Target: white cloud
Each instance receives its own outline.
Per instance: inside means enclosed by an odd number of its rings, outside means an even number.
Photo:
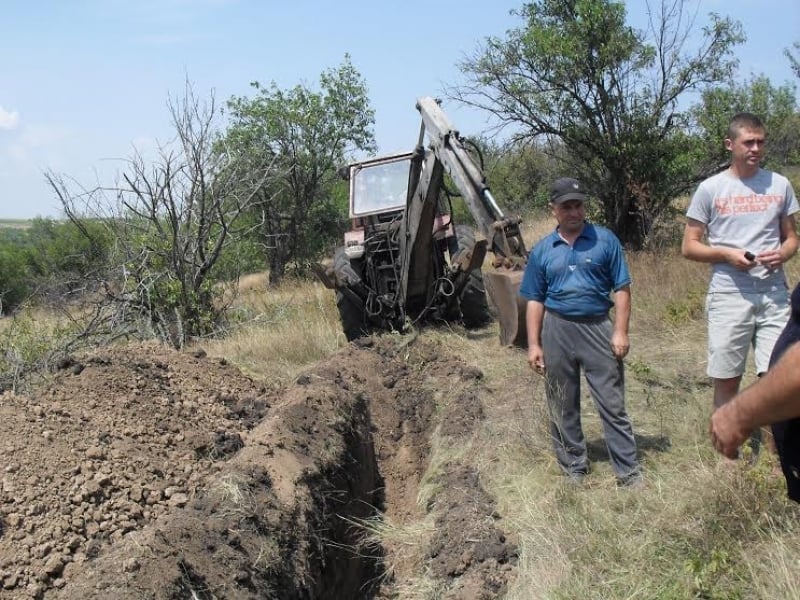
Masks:
[[[38,125],[21,129],[19,134],[14,138],[9,146],[9,152],[12,157],[18,160],[26,160],[40,156],[55,148],[68,137],[68,133],[64,128],[52,127],[42,125]],[[2,122],[2,117],[0,117],[0,122]]]
[[[6,110],[0,105],[0,130],[4,129],[9,130],[15,129],[19,122],[19,114],[16,112],[11,112]]]

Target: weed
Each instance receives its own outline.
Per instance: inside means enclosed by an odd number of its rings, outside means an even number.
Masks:
[[[269,538],[264,541],[260,547],[257,555],[253,562],[253,568],[262,572],[269,572],[275,569],[275,565],[281,560],[281,550],[278,543],[273,538]]]
[[[692,575],[694,597],[706,599],[727,598],[732,600],[741,596],[733,592],[721,592],[717,590],[719,583],[732,575],[733,564],[727,552],[714,548],[708,556],[696,557],[686,561],[685,569]]]
[[[464,444],[434,436],[430,441],[429,466],[418,485],[418,502],[424,517],[397,524],[383,517],[363,523],[364,544],[385,548],[386,572],[394,576],[396,597],[429,599],[446,596],[446,589],[426,573],[426,548],[435,525],[425,510],[442,488],[441,474],[450,460],[479,465],[481,481],[496,500],[504,531],[517,540],[521,556],[507,594],[508,599],[551,598],[655,598],[671,600],[690,598],[800,598],[797,559],[800,554],[800,509],[786,499],[783,478],[775,472],[775,457],[764,451],[752,467],[748,449],[734,468],[723,468],[708,439],[709,394],[704,369],[706,350],[701,320],[709,267],[683,259],[673,247],[661,253],[630,253],[629,262],[635,284],[630,332],[635,354],[627,358],[626,367],[632,375],[626,399],[645,468],[646,488],[634,491],[618,491],[607,457],[599,456],[581,488],[567,488],[553,458],[543,378],[531,374],[524,352],[498,346],[495,323],[486,336],[469,338],[460,328],[423,330],[421,334],[483,373],[485,419]],[[346,346],[332,292],[313,282],[297,282],[268,292],[261,285],[239,299],[240,326],[224,339],[205,341],[206,350],[275,385],[291,381],[311,365]],[[7,321],[0,337],[15,335],[13,344],[3,340],[4,355],[11,347],[13,363],[36,362],[38,340],[60,335],[38,329],[42,322],[15,323]],[[210,490],[224,509],[243,516],[252,512],[253,496],[241,482],[230,476]],[[604,430],[594,407],[584,393],[582,420],[587,443],[602,451]],[[443,404],[454,394],[454,383],[432,378],[423,388]],[[424,371],[426,358],[397,335],[410,371]],[[257,567],[268,564],[273,551],[267,543],[254,561]],[[800,260],[786,264],[789,281],[800,280]],[[531,232],[551,232],[551,219],[532,224]],[[349,416],[341,409],[328,424],[337,427]]]
[[[626,364],[627,369],[633,373],[637,378],[645,380],[651,378],[653,370],[647,363],[639,359],[631,359]]]
[[[667,325],[674,327],[691,324],[690,323],[699,319],[703,316],[705,294],[697,291],[691,291],[686,296],[669,301],[665,307],[664,320]]]
[[[77,337],[78,329],[75,323],[58,321],[52,318],[43,318],[35,316],[31,311],[21,311],[8,320],[0,332],[0,390],[5,389],[17,390],[29,380],[45,375],[53,369],[57,360],[65,355]]]

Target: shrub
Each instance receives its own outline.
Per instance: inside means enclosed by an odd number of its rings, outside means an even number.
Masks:
[[[21,387],[25,387],[29,381],[52,370],[57,361],[67,354],[76,337],[76,324],[56,323],[50,319],[35,316],[30,310],[17,312],[0,331],[0,390],[17,390]]]
[[[26,253],[21,244],[17,242],[4,239],[0,239],[0,314],[11,311],[24,301],[30,293],[28,271],[26,265]]]
[[[704,312],[704,306],[705,294],[698,291],[690,291],[685,297],[676,299],[668,302],[665,308],[664,320],[669,325],[674,327],[687,324],[702,317]]]

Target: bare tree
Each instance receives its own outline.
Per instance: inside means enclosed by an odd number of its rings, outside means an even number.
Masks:
[[[216,108],[213,92],[208,102],[199,100],[188,81],[184,97],[177,99],[169,98],[168,105],[176,136],[170,143],[158,147],[156,159],[148,160],[139,150],[128,159],[118,184],[75,194],[62,176],[48,172],[47,179],[60,200],[68,218],[77,224],[93,219],[99,220],[111,230],[117,247],[108,271],[117,274],[105,288],[105,307],[114,307],[100,320],[129,333],[144,324],[159,337],[180,348],[188,338],[212,333],[219,324],[224,312],[216,270],[225,251],[242,239],[255,224],[245,218],[251,211],[257,194],[274,175],[271,162],[258,162],[251,155],[245,160],[227,151],[214,127]]]

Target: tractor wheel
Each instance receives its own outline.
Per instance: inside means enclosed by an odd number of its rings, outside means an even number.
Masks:
[[[469,275],[469,280],[460,295],[459,300],[463,324],[466,328],[471,329],[481,327],[489,323],[492,319],[484,285],[482,272],[480,268],[476,268]],[[473,249],[475,242],[475,237],[471,228],[464,225],[457,225],[455,229],[458,245],[458,252]]]
[[[336,302],[340,317],[343,332],[348,341],[352,341],[366,334],[365,330],[364,315],[362,308],[341,291],[336,291]]]
[[[351,295],[342,290],[336,290],[336,302],[340,317],[343,332],[347,340],[351,341],[363,336],[366,332],[366,326],[364,308]],[[339,247],[334,254],[334,269],[337,281],[354,283],[361,280],[344,252],[344,247]]]

